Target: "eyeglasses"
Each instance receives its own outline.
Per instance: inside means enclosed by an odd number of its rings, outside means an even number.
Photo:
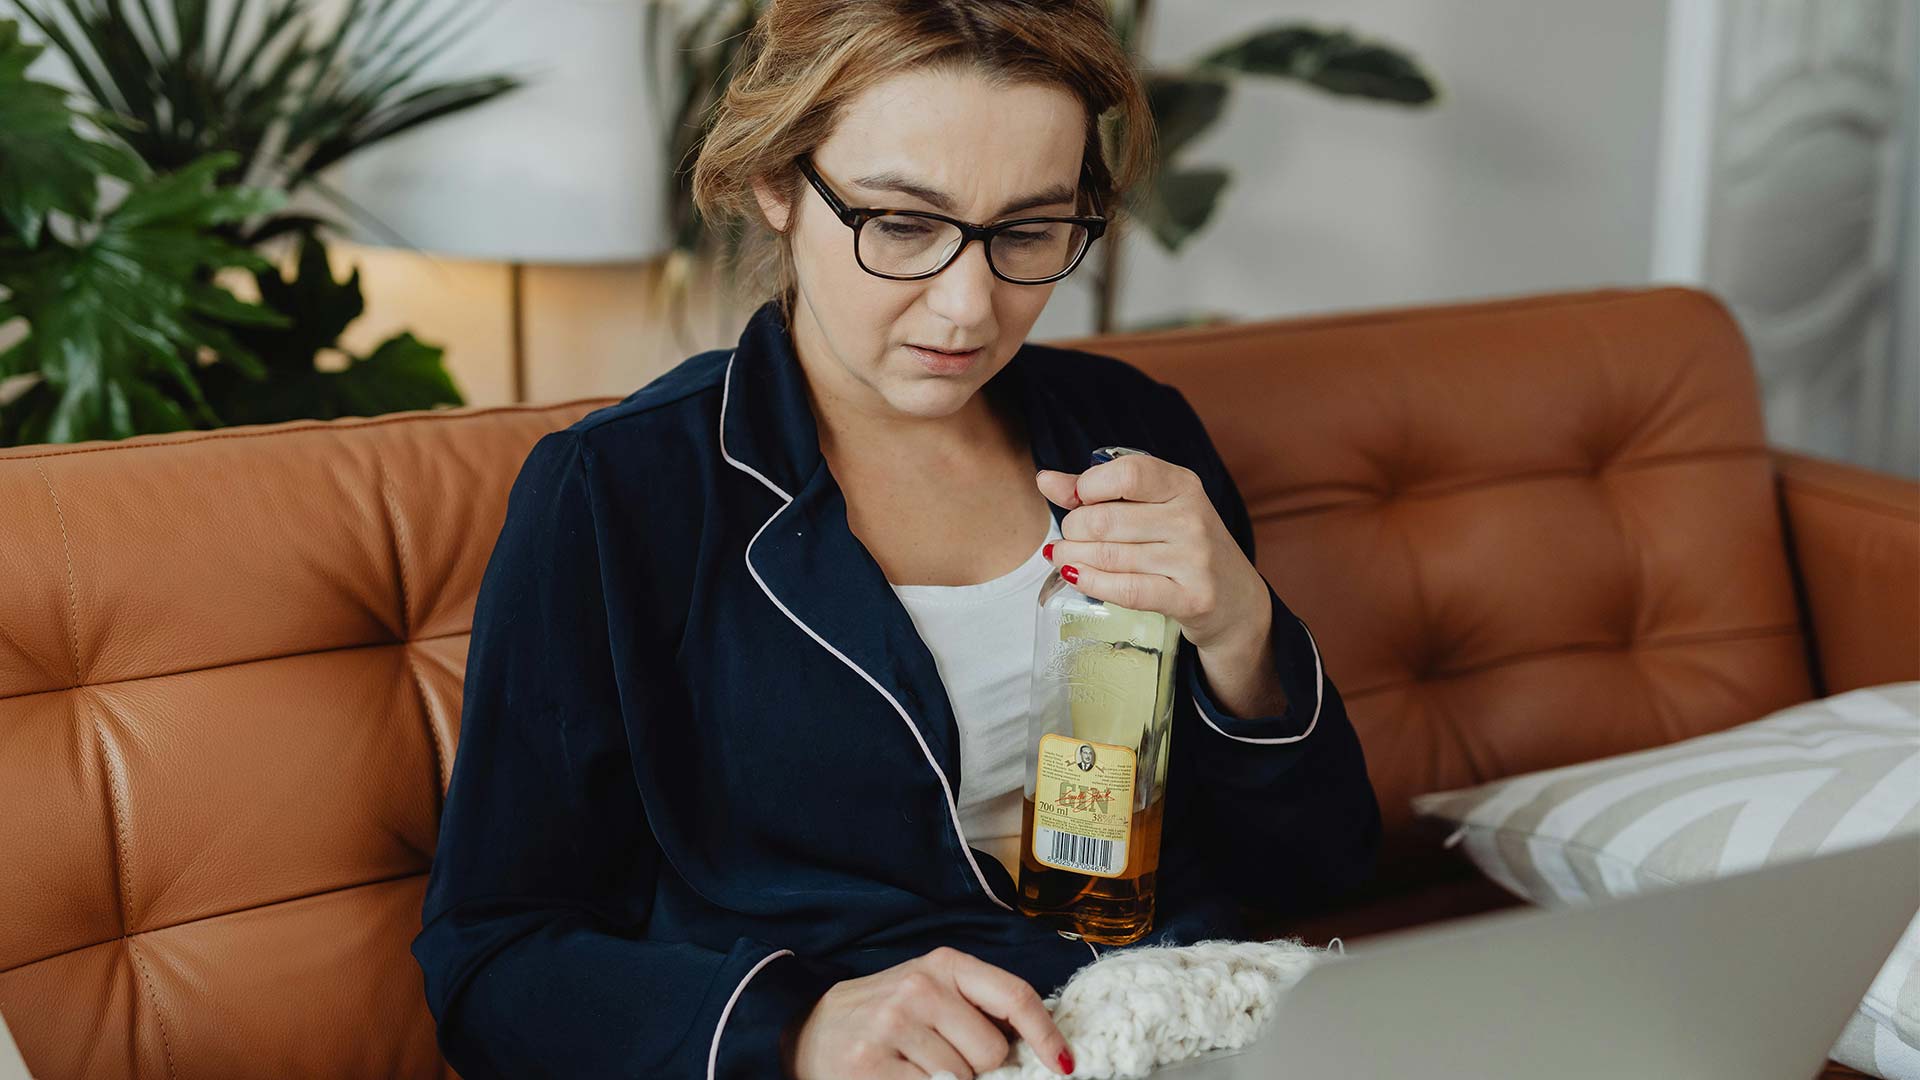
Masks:
[[[985,245],[989,267],[998,279],[1016,284],[1042,284],[1063,278],[1078,265],[1093,241],[1104,233],[1108,220],[1102,216],[1024,217],[981,226],[933,212],[849,206],[833,193],[804,154],[795,159],[801,171],[841,221],[853,231],[856,261],[869,274],[893,280],[917,280],[937,275],[958,258],[967,243],[979,238]]]

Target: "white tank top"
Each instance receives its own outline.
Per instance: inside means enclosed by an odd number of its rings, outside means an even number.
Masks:
[[[1038,592],[1052,565],[1040,553],[1045,544],[1062,536],[1049,510],[1047,541],[1016,569],[988,581],[960,586],[892,585],[933,657],[954,709],[960,740],[961,786],[956,795],[962,831],[969,845],[993,854],[1017,880],[1024,783],[1023,773]]]

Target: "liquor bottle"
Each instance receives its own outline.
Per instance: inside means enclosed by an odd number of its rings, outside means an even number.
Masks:
[[[1026,764],[1018,890],[1021,912],[1050,922],[1063,933],[1109,944],[1126,944],[1146,935],[1152,924],[1173,706],[1173,683],[1181,626],[1163,614],[1129,609],[1080,593],[1054,569],[1039,591]],[[1111,446],[1094,450],[1088,467],[1122,455],[1146,453],[1129,447]]]

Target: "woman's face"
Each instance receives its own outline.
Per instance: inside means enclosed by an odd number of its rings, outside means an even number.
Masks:
[[[934,277],[900,282],[870,275],[856,263],[852,233],[803,179],[796,207],[784,205],[756,182],[760,205],[774,229],[789,233],[798,281],[792,324],[795,343],[815,392],[875,422],[935,419],[956,413],[1017,351],[1057,284],[1021,285],[999,280],[989,270],[984,243],[969,243],[956,261]],[[830,138],[815,149],[810,158],[825,184],[848,205],[935,211],[980,225],[1012,217],[1075,214],[1073,196],[1005,213],[1037,192],[1076,192],[1084,150],[1085,112],[1077,98],[1056,86],[995,87],[977,74],[911,73],[876,86],[851,102]],[[909,349],[909,343],[953,350],[982,346],[977,358],[957,372],[938,372]],[[880,173],[945,196],[946,206],[890,187]]]

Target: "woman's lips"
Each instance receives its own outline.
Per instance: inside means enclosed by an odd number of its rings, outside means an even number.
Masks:
[[[970,351],[962,353],[949,353],[913,345],[906,346],[926,368],[936,374],[957,374],[968,369],[984,350],[978,347]]]

